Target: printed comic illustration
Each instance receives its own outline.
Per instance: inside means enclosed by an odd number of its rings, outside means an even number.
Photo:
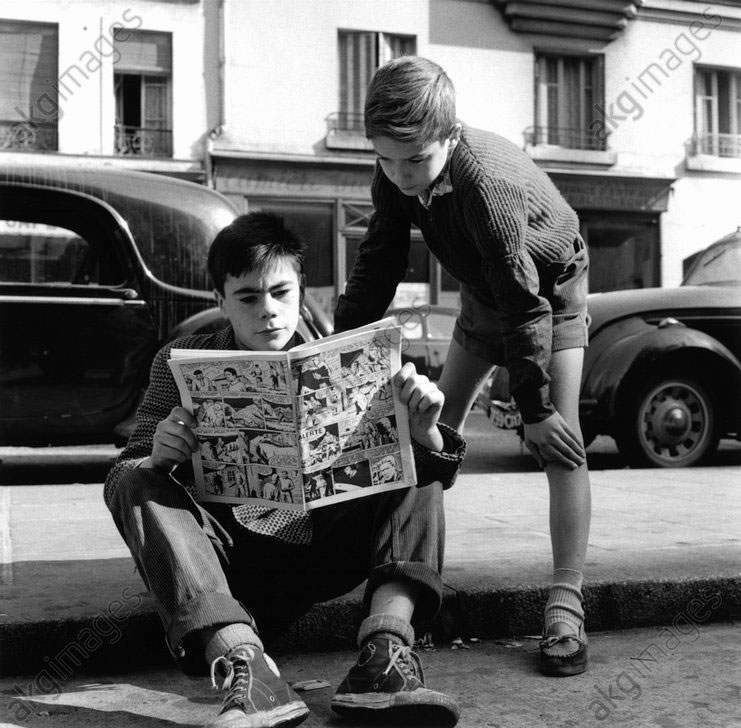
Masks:
[[[305,510],[387,489],[407,487],[416,483],[406,410],[395,396],[392,377],[400,367],[400,330],[386,320],[301,346],[286,352],[251,352],[174,350],[169,363],[179,387],[183,406],[192,411],[198,423],[196,433],[200,447],[192,458],[199,500],[257,504]]]

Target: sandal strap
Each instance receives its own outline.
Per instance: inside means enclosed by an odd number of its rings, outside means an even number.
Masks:
[[[583,647],[587,645],[586,641],[576,635],[570,634],[565,634],[559,636],[551,635],[544,637],[539,643],[539,648],[547,649],[564,642],[573,641]]]

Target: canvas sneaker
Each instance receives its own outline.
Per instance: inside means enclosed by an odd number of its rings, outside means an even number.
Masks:
[[[459,716],[459,709],[454,700],[443,693],[426,688],[420,659],[409,647],[384,637],[374,636],[363,645],[357,661],[339,687],[331,703],[331,708],[339,714],[365,718],[372,717],[404,723],[420,723],[426,725],[455,726]]]
[[[226,693],[219,714],[204,728],[286,728],[300,724],[308,717],[309,709],[282,678],[273,660],[260,649],[249,645],[240,645],[213,662],[211,668],[212,685],[218,689],[217,677],[223,681],[221,687]]]

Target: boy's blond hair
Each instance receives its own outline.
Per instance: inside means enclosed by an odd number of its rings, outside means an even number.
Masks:
[[[449,136],[456,122],[455,93],[451,80],[439,65],[428,59],[417,56],[402,56],[383,65],[375,72],[367,91],[364,118],[367,138],[385,136],[400,142],[425,145],[434,141],[441,141]]]

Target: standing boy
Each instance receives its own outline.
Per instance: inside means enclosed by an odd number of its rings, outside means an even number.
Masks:
[[[550,522],[554,564],[552,583],[544,614],[544,638],[540,644],[540,668],[545,674],[563,676],[583,672],[588,664],[581,585],[591,512],[589,480],[578,417],[578,401],[584,348],[587,343],[586,313],[587,251],[579,235],[578,218],[544,172],[513,144],[498,135],[469,128],[456,120],[454,87],[441,67],[427,59],[409,56],[390,61],[376,72],[367,92],[364,124],[378,161],[371,190],[375,211],[336,311],[335,327],[341,331],[382,317],[407,269],[411,223],[418,225],[427,244],[445,269],[460,282],[461,309],[439,385],[446,397],[442,420],[460,432],[479,388],[497,363],[508,368],[512,392],[523,416],[525,443],[547,474],[550,490]]]
[[[394,380],[408,409],[420,487],[397,490],[318,509],[309,514],[247,505],[197,504],[188,492],[192,482],[191,455],[196,449],[195,418],[180,406],[177,387],[167,363],[171,348],[284,351],[299,342],[296,333],[304,283],[302,243],[274,215],[253,212],[239,217],[217,235],[209,251],[208,268],[214,283],[216,300],[230,325],[218,333],[180,338],[161,349],[152,364],[150,383],[137,414],[136,430],[106,479],[105,500],[151,594],[165,627],[167,645],[184,672],[222,678],[226,694],[220,713],[209,725],[215,728],[270,728],[296,725],[306,719],[309,710],[283,679],[264,650],[262,639],[285,628],[313,604],[346,593],[368,579],[365,599],[369,613],[359,631],[360,656],[333,697],[332,708],[341,713],[369,713],[387,721],[394,714],[422,713],[432,722],[455,724],[459,709],[450,697],[426,688],[413,646],[412,616],[429,619],[439,609],[444,538],[443,489],[453,483],[466,447],[458,434],[437,422],[444,399],[437,387],[406,364]]]

